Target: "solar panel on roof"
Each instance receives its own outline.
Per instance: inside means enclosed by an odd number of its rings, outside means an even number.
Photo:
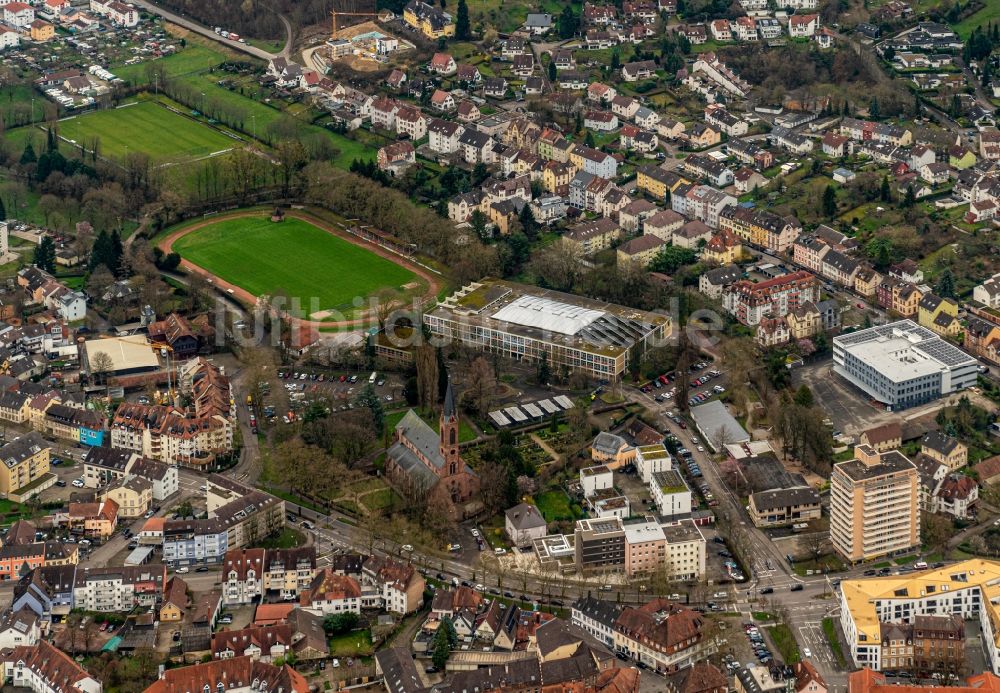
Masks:
[[[575,406],[571,399],[564,395],[559,395],[554,398],[554,401],[564,409],[569,409]]]
[[[504,410],[505,414],[515,421],[519,423],[527,420],[528,418],[517,406],[508,407]]]
[[[554,414],[562,410],[549,399],[545,399],[538,402],[538,405],[548,413],[550,414]]]
[[[544,414],[542,410],[534,403],[528,403],[521,405],[522,409],[528,413],[531,417],[536,418],[541,418]]]
[[[512,422],[500,411],[494,411],[489,413],[489,417],[498,425],[502,427],[509,426]]]

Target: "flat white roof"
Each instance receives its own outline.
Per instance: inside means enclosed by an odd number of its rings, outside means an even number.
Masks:
[[[156,369],[160,364],[156,353],[144,335],[133,335],[124,337],[109,337],[86,341],[86,350],[89,363],[92,369],[94,359],[97,353],[106,353],[111,359],[113,371],[118,371],[142,368]]]
[[[511,422],[502,412],[498,411],[494,411],[489,413],[490,418],[499,426],[509,426]]]
[[[504,413],[515,422],[521,422],[526,421],[528,417],[516,406],[512,406],[505,409]]]
[[[568,335],[576,334],[603,316],[605,312],[560,302],[538,296],[522,295],[492,315],[493,319]]]
[[[569,409],[575,406],[573,402],[570,398],[565,395],[559,395],[554,398],[554,401],[564,409]]]
[[[663,529],[658,522],[644,522],[643,523],[627,524],[624,525],[625,537],[627,543],[639,543],[666,539]]]
[[[531,417],[535,418],[539,418],[545,415],[543,412],[536,404],[532,403],[529,403],[521,405],[522,409],[528,413]]]
[[[538,402],[538,405],[548,413],[553,414],[562,410],[557,406],[549,399],[545,399]]]

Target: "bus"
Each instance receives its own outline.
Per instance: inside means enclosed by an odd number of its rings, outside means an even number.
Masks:
[[[377,379],[377,372],[373,371],[370,376],[369,379],[369,383],[370,385],[374,385]]]

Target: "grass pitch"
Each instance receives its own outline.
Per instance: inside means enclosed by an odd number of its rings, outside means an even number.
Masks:
[[[120,160],[128,152],[144,152],[156,163],[185,160],[205,156],[238,146],[239,142],[216,131],[206,125],[177,114],[150,101],[110,110],[99,111],[60,121],[57,126],[60,135],[91,151],[95,137],[99,139],[98,155]]]
[[[222,221],[193,231],[174,242],[173,249],[185,259],[248,291],[256,296],[280,293],[300,300],[304,313],[313,310],[337,310],[349,317],[353,312],[355,297],[366,298],[382,287],[398,289],[417,279],[413,272],[352,243],[301,220],[289,218],[278,224],[263,218],[247,217]],[[318,308],[312,308],[310,302],[312,296],[319,300]]]

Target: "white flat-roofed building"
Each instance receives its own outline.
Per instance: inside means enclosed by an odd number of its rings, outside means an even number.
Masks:
[[[469,346],[518,360],[533,361],[546,354],[550,368],[584,372],[601,379],[619,379],[628,367],[629,360],[642,354],[647,347],[668,337],[671,330],[670,317],[504,280],[485,279],[465,286],[424,315],[424,323],[435,337],[456,340]]]
[[[682,519],[690,516],[692,509],[692,495],[679,473],[675,470],[653,473],[649,486],[652,498],[655,503],[660,514],[665,519]]]
[[[635,462],[638,474],[644,483],[648,484],[651,480],[654,473],[672,470],[672,457],[663,444],[655,444],[653,445],[641,446],[637,448]]]
[[[919,405],[976,384],[978,361],[957,347],[947,342],[931,331],[910,320],[903,320],[892,323],[834,337],[834,371],[889,409],[899,410]]]
[[[613,473],[609,467],[605,465],[600,465],[580,469],[580,484],[585,497],[590,498],[600,491],[612,489],[613,485]]]

